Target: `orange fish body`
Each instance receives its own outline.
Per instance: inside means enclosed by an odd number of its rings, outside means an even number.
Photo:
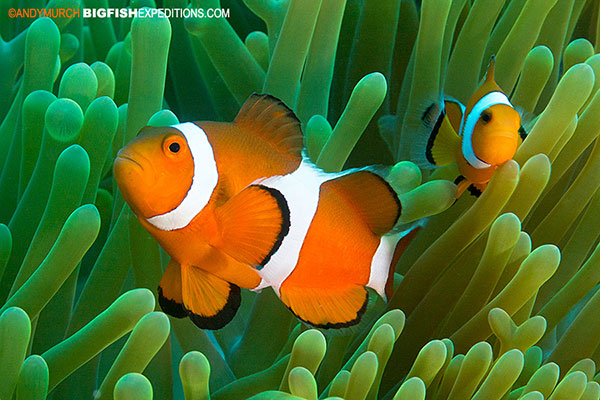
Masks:
[[[525,134],[521,126],[521,119],[519,114],[494,80],[494,59],[492,58],[483,83],[472,96],[466,107],[456,100],[449,98],[432,104],[424,113],[416,129],[420,138],[413,147],[413,155],[420,166],[430,168],[456,163],[460,174],[456,181],[458,185],[458,196],[468,188],[470,192],[476,195],[481,193],[498,167],[513,157]]]
[[[341,328],[358,323],[367,305],[367,286],[384,297],[392,290],[393,267],[399,256],[399,243],[404,234],[393,231],[402,211],[400,201],[388,183],[375,171],[368,168],[333,174],[324,173],[302,157],[302,135],[299,122],[291,110],[271,96],[252,95],[243,106],[233,123],[197,122],[158,128],[145,127],[133,141],[120,151],[114,165],[115,177],[124,198],[145,228],[172,258],[159,285],[159,301],[164,311],[176,317],[189,316],[200,328],[219,329],[231,320],[240,304],[240,288],[256,290],[271,286],[286,305],[300,319],[314,326],[325,328]]]

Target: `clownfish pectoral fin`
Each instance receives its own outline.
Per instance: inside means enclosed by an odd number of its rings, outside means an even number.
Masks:
[[[419,166],[427,168],[433,168],[450,164],[456,161],[455,155],[457,150],[461,145],[461,141],[446,113],[444,106],[443,99],[430,104],[419,116],[411,116],[408,125],[408,130],[415,133],[415,138],[412,145],[412,159]]]
[[[368,170],[362,170],[337,178],[324,184],[322,190],[326,192],[330,190],[338,195],[351,205],[351,209],[358,213],[374,234],[380,236],[392,230],[396,224],[401,214],[401,203],[395,191],[387,181],[375,172]]]
[[[239,287],[197,267],[192,266],[182,265],[181,270],[182,300],[190,318],[199,328],[213,330],[222,328],[233,319],[241,303],[241,295]]]
[[[254,184],[247,187],[216,210],[219,234],[209,243],[240,262],[256,266],[265,264],[273,253],[278,249],[289,230],[290,222],[290,214],[287,202],[282,194],[278,190],[258,184]]]
[[[250,96],[243,105],[233,123],[238,127],[242,129],[244,133],[258,137],[263,140],[280,153],[285,154],[294,159],[302,160],[303,138],[300,122],[292,110],[285,105],[282,101],[268,94],[255,94]]]
[[[365,287],[358,285],[352,285],[328,288],[310,288],[290,286],[284,283],[280,290],[280,297],[283,302],[292,312],[298,318],[304,322],[316,328],[331,329],[347,328],[357,325],[366,311],[369,301],[369,296]]]
[[[179,264],[171,259],[165,271],[158,287],[158,298],[161,309],[167,314],[177,318],[184,318],[189,314],[183,305],[181,274],[181,268]]]

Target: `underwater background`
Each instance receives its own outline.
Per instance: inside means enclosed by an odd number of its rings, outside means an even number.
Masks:
[[[600,399],[600,325],[600,143],[600,17],[598,0],[196,0],[132,0],[49,0],[7,0],[0,3],[0,302],[0,399],[300,399],[570,399]],[[156,289],[168,257],[137,221],[118,192],[110,170],[117,151],[145,125],[164,126],[191,120],[231,121],[246,98],[253,92],[271,93],[293,108],[303,124],[308,155],[326,171],[371,164],[393,165],[391,179],[402,200],[407,220],[430,216],[397,264],[394,297],[374,304],[371,318],[349,335],[324,332],[301,325],[269,289],[259,294],[244,290],[241,310],[227,327],[214,332],[200,330],[190,321],[170,318],[158,310]],[[489,60],[495,54],[497,84],[525,114],[529,134],[512,161],[500,167],[479,199],[464,194],[455,204],[452,192],[432,181],[456,176],[455,166],[428,173],[409,161],[413,136],[404,124],[427,100],[446,93],[466,103],[479,84]],[[11,8],[170,8],[229,9],[228,18],[61,18],[10,18]]]

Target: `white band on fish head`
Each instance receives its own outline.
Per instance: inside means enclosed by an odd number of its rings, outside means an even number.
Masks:
[[[463,125],[462,136],[462,153],[468,163],[475,168],[480,169],[490,168],[490,165],[479,159],[474,153],[472,142],[472,135],[475,127],[483,111],[494,105],[504,104],[514,108],[505,94],[499,91],[495,91],[487,94],[480,99],[474,106],[470,113],[467,115]]]
[[[218,181],[218,174],[217,167],[212,147],[205,132],[195,124],[190,122],[170,126],[181,132],[186,140],[193,160],[194,172],[191,186],[182,202],[174,209],[164,214],[159,215],[146,219],[149,223],[162,230],[170,231],[183,228],[188,225],[191,221],[208,203]]]

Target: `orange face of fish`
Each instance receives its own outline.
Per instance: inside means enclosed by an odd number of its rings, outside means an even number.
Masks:
[[[193,159],[185,138],[177,129],[160,127],[162,128],[145,127],[136,138],[125,147],[120,150],[114,163],[114,174],[120,190],[125,200],[130,206],[136,215],[146,218],[166,213],[177,207],[186,195],[192,183],[194,171]]]
[[[493,166],[498,166],[512,159],[516,151],[519,139],[520,117],[517,111],[512,107],[502,104],[498,104],[490,107],[482,112],[473,132],[472,139],[473,150],[476,156],[482,161]]]

